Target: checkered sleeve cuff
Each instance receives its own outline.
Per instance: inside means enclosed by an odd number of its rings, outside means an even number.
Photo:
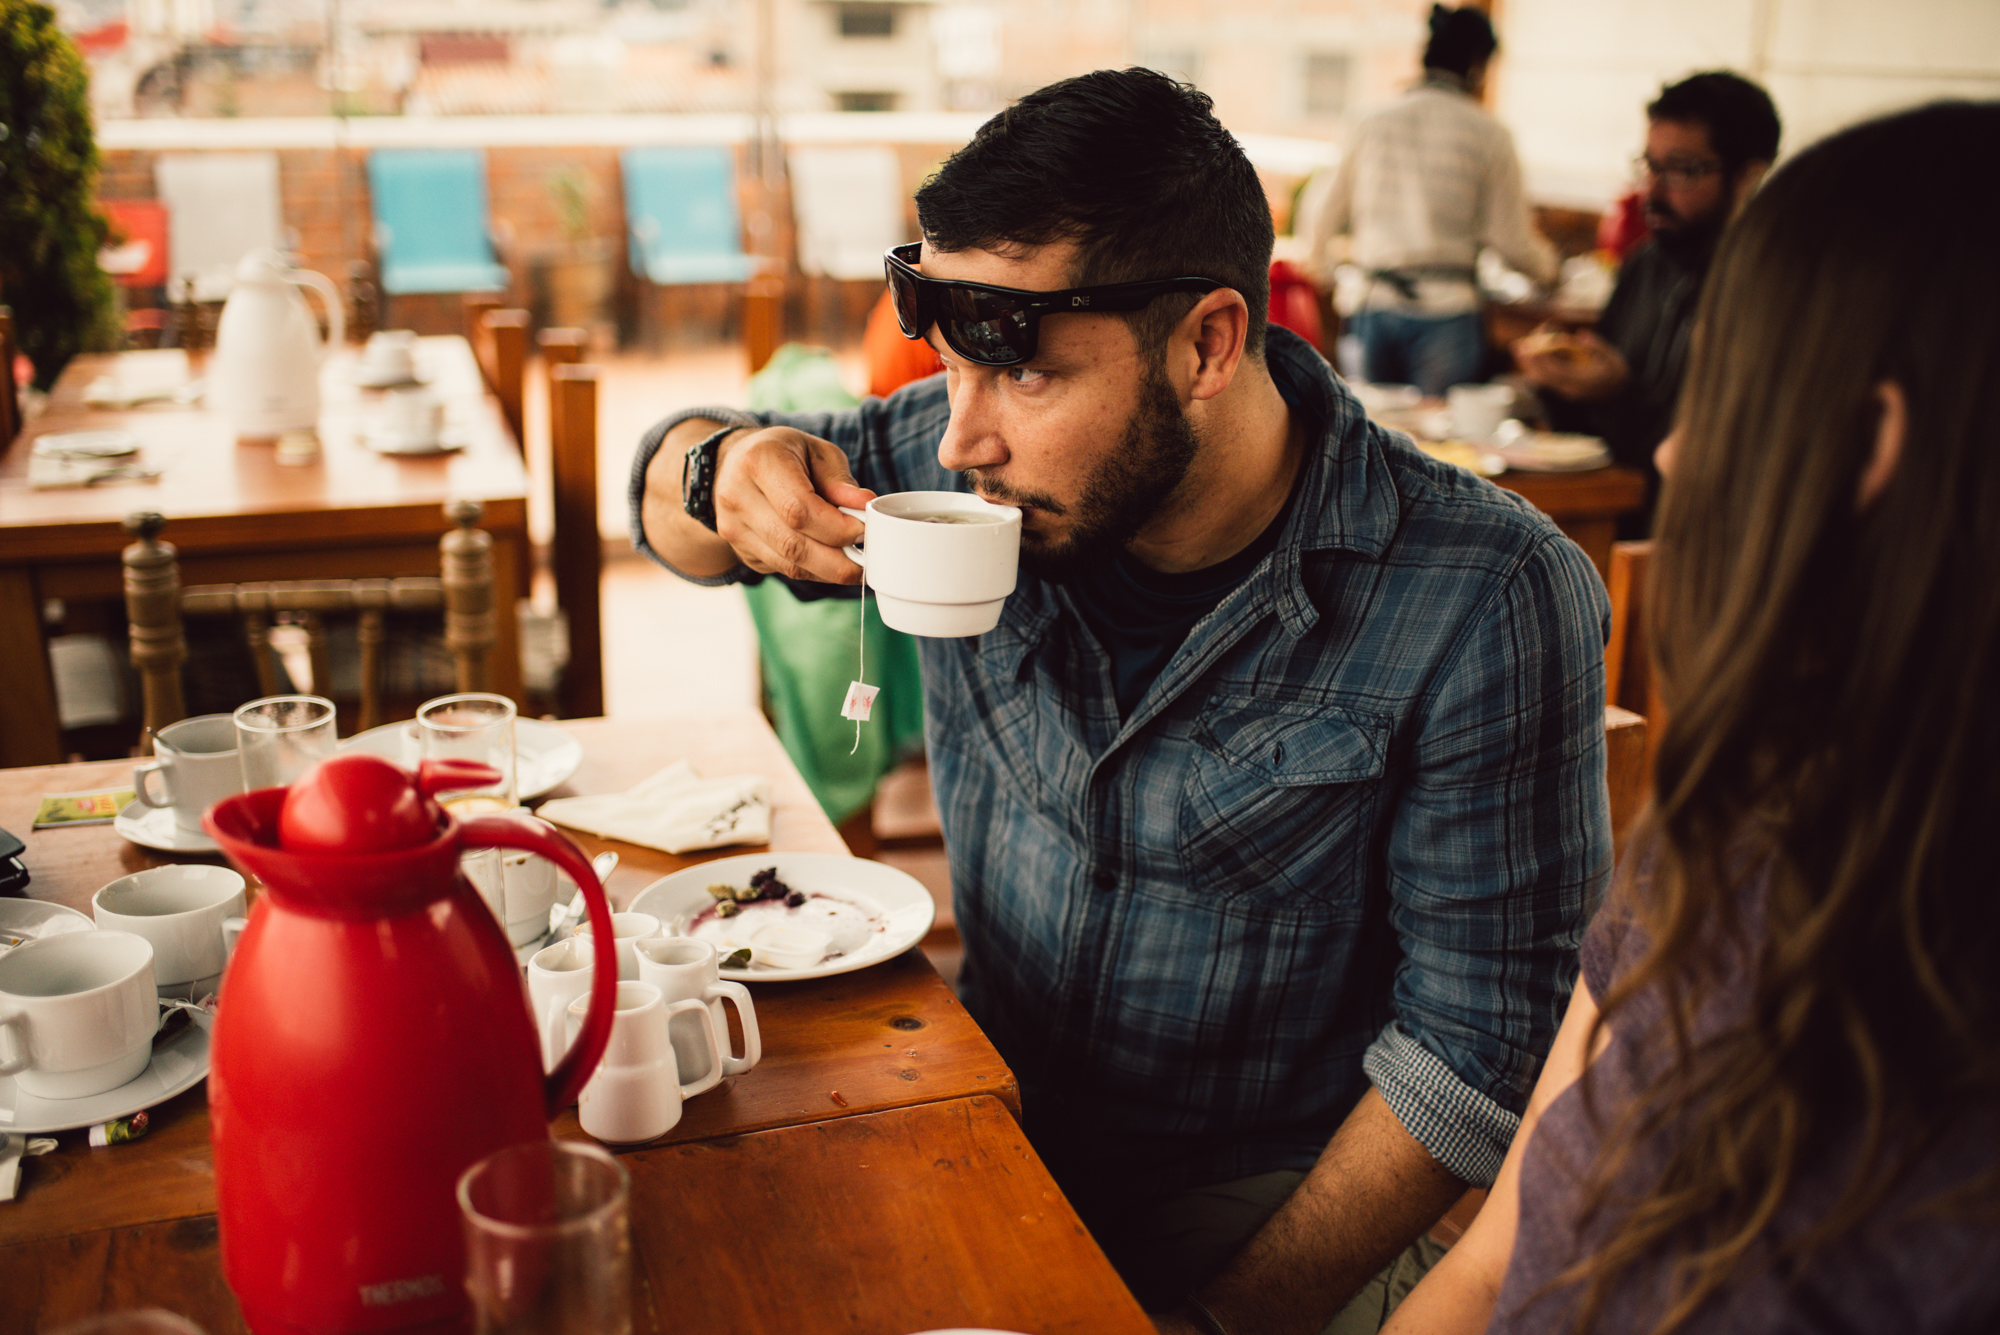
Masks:
[[[703,586],[719,586],[755,581],[758,577],[744,565],[719,575],[703,577],[688,575],[668,563],[646,540],[643,521],[643,507],[647,469],[669,432],[685,420],[700,418],[732,426],[755,427],[763,424],[756,417],[742,410],[716,407],[687,409],[667,417],[646,432],[635,454],[628,489],[631,535],[635,549],[688,582]]]
[[[1442,1165],[1470,1186],[1489,1186],[1496,1177],[1521,1119],[1480,1091],[1465,1083],[1444,1061],[1392,1021],[1364,1053],[1364,1071],[1405,1128]]]

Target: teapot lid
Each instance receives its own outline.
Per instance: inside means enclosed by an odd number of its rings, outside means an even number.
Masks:
[[[382,757],[360,752],[334,754],[305,771],[287,790],[279,816],[279,843],[287,852],[357,854],[383,853],[426,846],[436,839],[448,818],[434,794],[492,785],[501,777],[493,767],[465,759],[426,760],[414,773]]]

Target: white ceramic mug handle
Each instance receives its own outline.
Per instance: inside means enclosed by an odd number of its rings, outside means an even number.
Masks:
[[[568,1012],[570,998],[552,997],[545,1008],[542,1023],[541,1046],[545,1070],[552,1070],[565,1054],[575,1031]]]
[[[133,776],[135,794],[141,803],[150,807],[167,808],[173,805],[170,782],[167,773],[170,767],[165,761],[155,760],[135,765]],[[149,791],[149,781],[158,776],[167,786],[165,797],[156,797]]]
[[[726,1001],[734,1005],[743,1031],[744,1053],[742,1057],[731,1056],[726,1021],[719,1008],[710,1010],[710,1018],[715,1030],[714,1037],[723,1058],[724,1074],[734,1075],[746,1072],[753,1068],[761,1058],[761,1040],[752,1002],[747,989],[743,984],[731,981],[718,981],[707,988],[705,996],[711,1000]]]
[[[232,955],[242,932],[247,928],[247,917],[239,916],[232,916],[224,919],[221,926],[224,945],[226,955]]]
[[[688,998],[670,1004],[667,1008],[669,1026],[675,1015],[699,1010],[705,1022],[691,1027],[702,1034],[709,1058],[705,1073],[693,1081],[683,1083],[679,1086],[682,1099],[686,1099],[715,1088],[724,1075],[722,1050],[716,1041],[712,1026],[713,1017],[704,999]],[[670,1050],[667,1059],[668,1070],[673,1070],[673,1057]]]
[[[29,1063],[29,1047],[26,1031],[27,1014],[17,1009],[0,1015],[0,1034],[4,1034],[8,1041],[3,1046],[12,1050],[12,1056],[0,1056],[0,1075],[11,1075],[25,1069]]]
[[[843,552],[851,560],[866,569],[865,550],[860,544],[843,547]],[[842,513],[861,521],[866,524],[867,516],[864,511],[843,506],[837,507]]]

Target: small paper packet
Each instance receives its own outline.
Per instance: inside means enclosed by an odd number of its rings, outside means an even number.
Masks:
[[[111,823],[122,808],[136,799],[135,791],[129,787],[114,790],[43,795],[32,823],[33,830],[60,826]]]

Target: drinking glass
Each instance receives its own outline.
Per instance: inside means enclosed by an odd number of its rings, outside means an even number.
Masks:
[[[233,714],[245,791],[289,785],[309,766],[333,754],[336,748],[336,711],[332,701],[317,696],[293,695],[257,699],[237,708]]]
[[[613,1156],[595,1145],[541,1139],[507,1147],[472,1165],[458,1180],[457,1197],[465,1229],[467,1261],[466,1287],[473,1306],[477,1335],[630,1335],[630,1284],[629,1177]]]
[[[510,812],[516,805],[515,705],[508,697],[487,693],[466,693],[437,698],[422,704],[417,713],[422,760],[467,759],[490,765],[501,773],[497,783],[436,794],[445,809],[460,817]],[[482,849],[464,855],[460,866],[502,923],[506,923],[503,860],[499,849]]]

